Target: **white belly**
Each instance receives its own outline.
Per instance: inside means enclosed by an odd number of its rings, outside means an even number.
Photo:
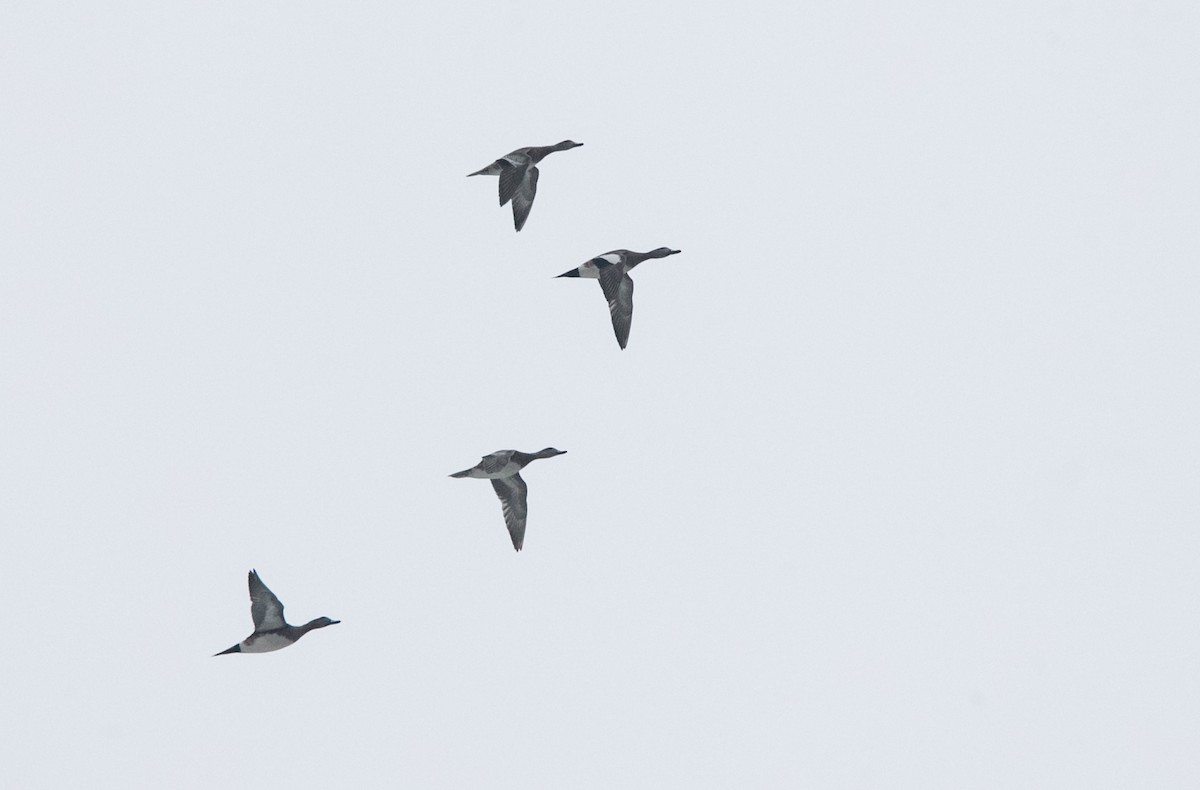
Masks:
[[[278,634],[264,634],[259,636],[249,638],[241,643],[241,652],[248,653],[263,653],[278,650],[293,644],[293,642]]]

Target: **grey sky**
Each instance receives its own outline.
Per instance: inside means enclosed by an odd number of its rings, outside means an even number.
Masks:
[[[1200,210],[1200,13],[1194,3],[572,4],[8,3],[0,12],[0,583],[7,624],[0,654],[0,777],[6,787],[835,788],[1180,788],[1200,786],[1199,427],[1197,215]],[[526,550],[514,554],[490,485],[447,478],[495,449],[567,449],[570,454],[531,466]],[[597,283],[552,277],[609,248],[683,250],[639,266],[630,348],[618,351]],[[298,623],[324,614],[344,621],[273,655],[209,657],[250,633],[245,575],[255,566]],[[496,200],[496,180],[464,177],[511,149],[571,138],[586,146],[545,160],[536,203],[520,235]]]

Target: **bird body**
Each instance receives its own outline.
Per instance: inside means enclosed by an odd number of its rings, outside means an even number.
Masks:
[[[277,632],[269,632],[261,634],[253,635],[240,643],[236,652],[253,653],[260,653],[271,652],[294,644],[296,640]]]
[[[515,550],[522,551],[527,517],[527,485],[520,475],[520,470],[534,460],[560,455],[566,452],[549,447],[535,453],[526,453],[514,450],[502,450],[484,456],[476,466],[450,475],[455,478],[468,477],[490,479],[494,489],[502,504],[503,515]]]
[[[538,146],[519,148],[468,176],[485,175],[499,175],[499,202],[502,207],[511,201],[512,205],[515,229],[519,232],[525,224],[535,197],[540,174],[536,165],[551,153],[584,145],[569,140],[565,140],[553,146]]]
[[[595,279],[599,279],[601,269],[607,265],[613,265],[620,264],[623,259],[623,254],[630,252],[626,250],[617,250],[597,256],[585,262],[575,269],[557,276],[560,277],[577,277]]]
[[[230,648],[215,655],[235,653],[262,653],[275,651],[293,644],[309,631],[341,622],[327,617],[320,617],[300,626],[289,625],[284,618],[283,605],[261,580],[256,571],[252,569],[248,575],[249,592],[252,603],[252,619],[254,623],[254,632],[248,637]]]
[[[620,349],[626,348],[631,326],[634,284],[629,272],[640,263],[651,258],[661,258],[681,252],[665,247],[661,247],[648,252],[637,252],[625,249],[614,250],[592,258],[577,267],[557,276],[598,279],[605,297],[609,305],[611,320]]]
[[[477,466],[451,475],[453,477],[468,477],[486,479],[497,479],[507,477],[518,473],[523,466],[512,459],[513,451],[509,450],[490,454],[484,457]]]

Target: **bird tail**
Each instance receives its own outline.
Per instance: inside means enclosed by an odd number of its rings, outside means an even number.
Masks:
[[[477,171],[467,174],[467,177],[482,175],[497,175],[501,172],[501,168],[495,163],[493,163]]]
[[[473,469],[469,469],[458,472],[448,475],[453,478],[461,478],[468,477]]]

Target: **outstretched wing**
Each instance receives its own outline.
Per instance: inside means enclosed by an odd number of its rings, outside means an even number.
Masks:
[[[519,552],[522,548],[527,516],[527,486],[518,473],[504,478],[495,478],[491,480],[494,488],[502,504],[503,516],[515,549]]]
[[[514,451],[509,450],[495,452],[482,457],[480,463],[474,468],[476,468],[487,474],[496,473],[508,465],[511,460]]]
[[[501,206],[508,203],[518,191],[522,182],[526,177],[528,169],[534,166],[528,161],[516,165],[506,160],[500,160],[503,168],[499,174],[499,201]]]
[[[617,340],[622,350],[626,347],[630,331],[633,307],[633,294],[634,284],[631,278],[620,266],[610,265],[602,268],[599,273],[599,280],[605,297],[608,302],[612,323]]]
[[[250,570],[249,575],[249,591],[252,604],[251,611],[255,632],[269,631],[281,628],[286,625],[284,618],[284,606],[262,581],[255,570]]]
[[[523,227],[527,219],[536,194],[539,172],[537,166],[529,165],[526,174],[512,198],[513,213],[515,229],[519,232]]]

